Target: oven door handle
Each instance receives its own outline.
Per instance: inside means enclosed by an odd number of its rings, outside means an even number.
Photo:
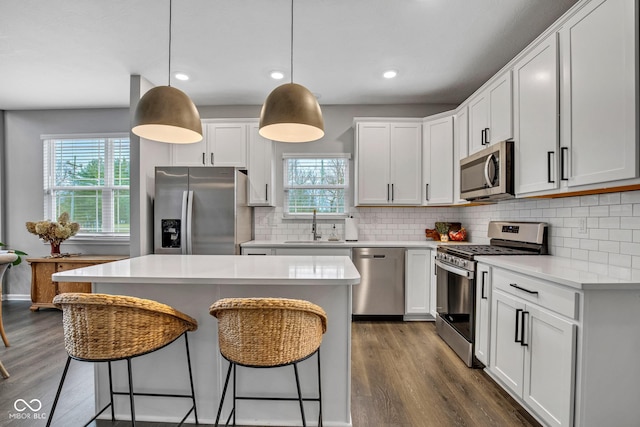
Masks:
[[[446,271],[450,272],[459,276],[462,276],[470,280],[474,280],[474,272],[466,270],[450,265],[443,263],[439,260],[435,260],[435,264],[436,266],[441,268]]]

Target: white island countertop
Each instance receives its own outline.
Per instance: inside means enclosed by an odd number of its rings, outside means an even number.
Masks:
[[[53,281],[77,282],[174,284],[178,283],[240,285],[266,285],[270,284],[287,285],[353,285],[360,282],[360,275],[348,256],[288,256],[254,257],[230,255],[147,255],[133,258],[52,274]]]

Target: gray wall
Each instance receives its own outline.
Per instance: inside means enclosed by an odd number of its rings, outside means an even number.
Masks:
[[[43,146],[41,140],[41,134],[105,133],[128,132],[129,128],[128,109],[115,109],[63,110],[28,111],[6,111],[4,120],[5,192],[1,207],[4,212],[5,231],[3,235],[4,242],[35,257],[48,255],[50,248],[42,243],[36,236],[26,232],[25,221],[43,220]],[[5,283],[4,294],[30,295],[30,266],[25,262],[17,267],[9,269]],[[63,252],[99,254],[129,254],[129,245],[81,244],[66,242],[62,245]]]

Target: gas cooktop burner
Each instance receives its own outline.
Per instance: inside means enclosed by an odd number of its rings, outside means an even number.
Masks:
[[[450,247],[446,247],[446,252],[452,254],[475,255],[481,256],[484,255],[525,255],[529,254],[534,255],[538,253],[534,251],[514,248],[491,245],[468,245],[462,246],[462,245],[454,248]]]

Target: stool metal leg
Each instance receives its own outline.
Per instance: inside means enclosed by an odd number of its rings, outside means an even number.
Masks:
[[[46,427],[50,427],[53,417],[58,401],[68,370],[72,357],[68,356],[59,386],[48,418],[46,425]]]
[[[234,427],[236,424],[236,412],[237,390],[237,378],[236,374],[237,366],[234,362],[233,367],[233,410],[232,408],[233,423]],[[227,426],[228,424],[228,419],[227,421]]]
[[[187,359],[189,375],[193,408],[195,419],[195,425],[199,424],[198,419],[197,409],[195,396],[195,392],[192,373],[192,368],[190,359],[189,342],[188,344],[187,332],[184,333],[185,340]]]
[[[112,374],[112,370],[111,361],[109,361],[108,364],[109,385],[110,393],[110,399],[111,413],[112,421],[115,421],[115,417],[114,400],[113,395],[114,397],[113,387]]]
[[[132,426],[135,427],[135,410],[134,401],[133,386],[132,375],[131,364],[131,360],[132,359],[128,358],[126,359],[127,363],[128,372],[129,390],[130,404],[131,412],[131,416]]]
[[[231,371],[234,364],[231,362],[229,362],[229,366],[226,377],[224,386],[218,410],[216,419],[215,424],[216,427],[219,425],[219,422],[224,402],[227,389],[230,378]]]
[[[293,363],[294,370],[299,403],[301,412],[303,427],[306,427],[306,422],[302,397],[300,385],[298,371],[297,367],[297,363]]]
[[[319,411],[319,421],[318,423],[319,427],[323,427],[322,412],[322,402],[321,381],[321,373],[320,352],[320,348],[318,348],[317,353],[318,376],[318,389]]]

